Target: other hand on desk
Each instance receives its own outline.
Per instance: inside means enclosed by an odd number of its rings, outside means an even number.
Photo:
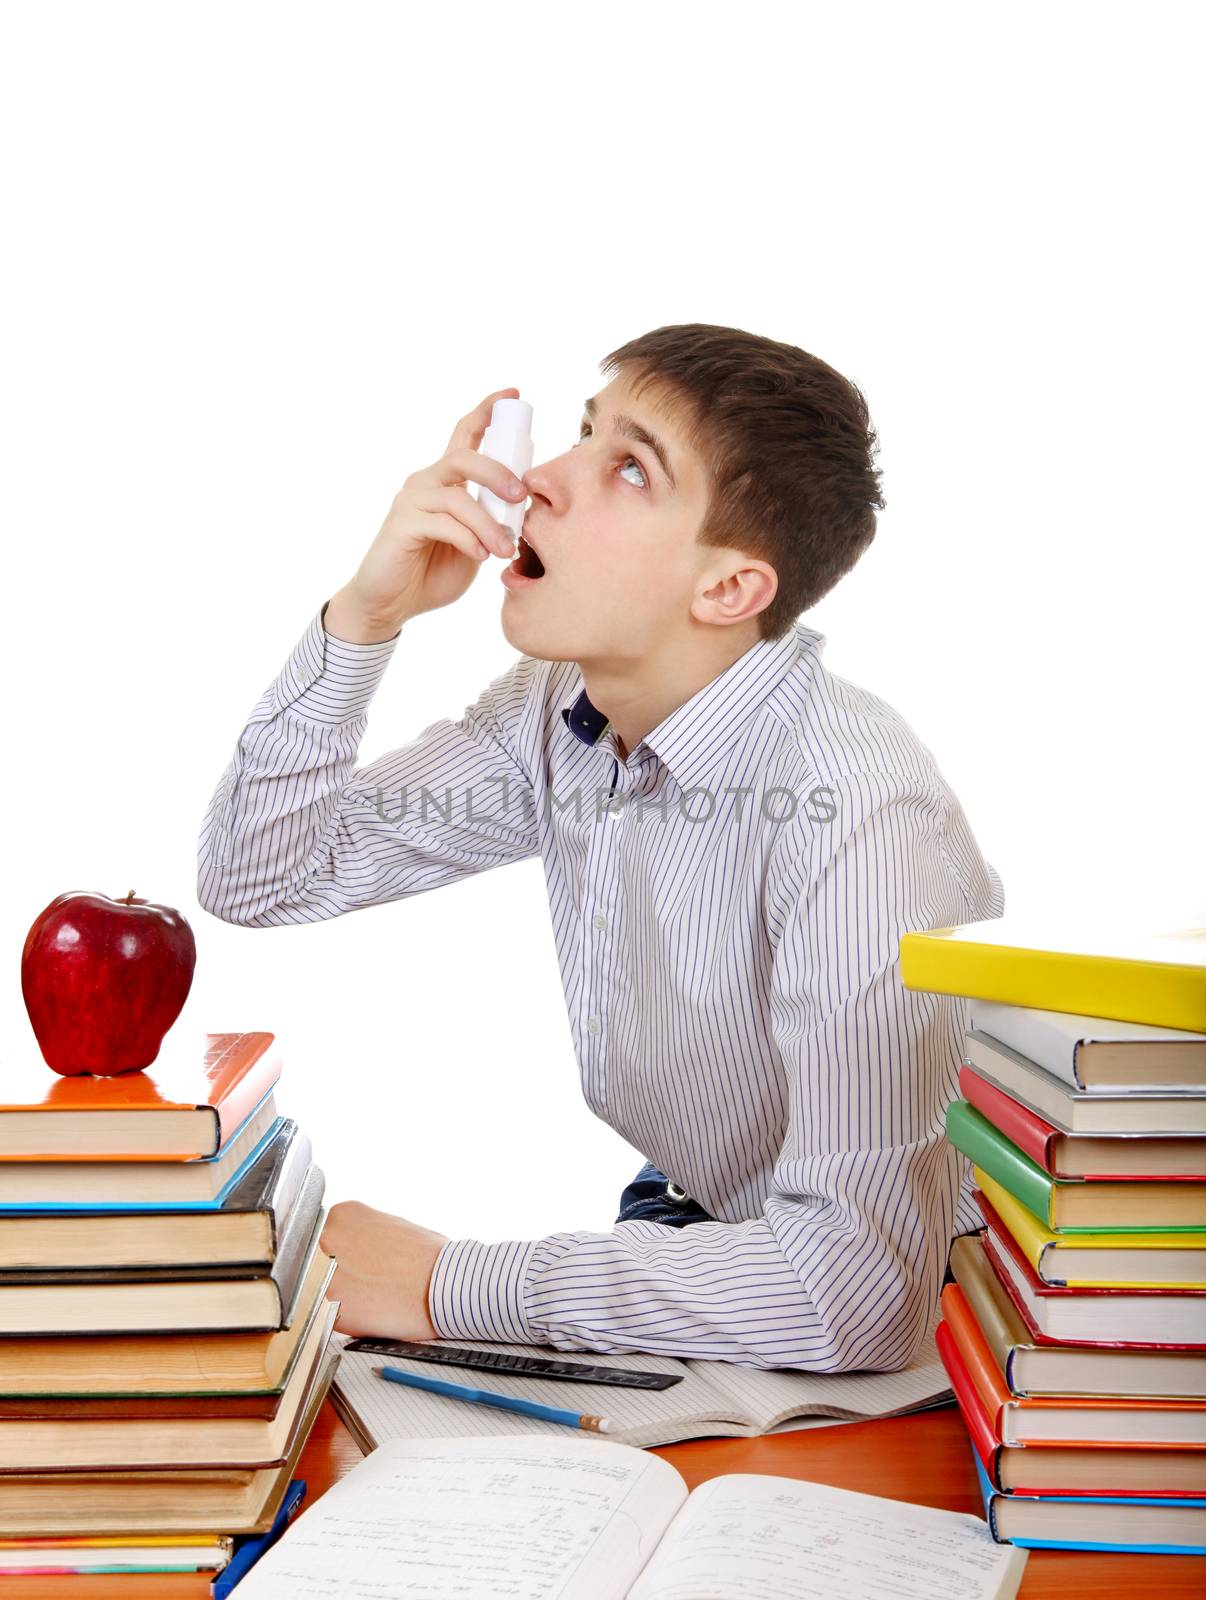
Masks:
[[[354,1336],[372,1336],[428,1340],[438,1338],[428,1313],[428,1288],[437,1257],[447,1239],[436,1232],[353,1200],[331,1206],[320,1240],[321,1248],[338,1263],[327,1297],[342,1302],[335,1326],[337,1331]]]

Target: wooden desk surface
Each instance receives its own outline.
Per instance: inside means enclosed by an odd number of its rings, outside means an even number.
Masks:
[[[748,1439],[709,1439],[662,1447],[654,1452],[673,1464],[691,1489],[709,1477],[731,1472],[752,1472],[808,1479],[887,1497],[982,1515],[983,1509],[963,1427],[954,1405],[906,1417]],[[1129,1600],[1146,1591],[1166,1600],[1201,1600],[1206,1582],[1206,1558],[1032,1550],[1020,1592],[1021,1600]],[[166,1575],[53,1578],[0,1578],[0,1600],[208,1600],[209,1579],[198,1575]],[[362,1458],[359,1448],[327,1402],[301,1458],[299,1474],[307,1480],[307,1506]]]

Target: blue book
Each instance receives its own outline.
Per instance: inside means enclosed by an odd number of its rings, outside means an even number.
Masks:
[[[280,1509],[269,1531],[261,1535],[254,1535],[238,1540],[233,1554],[228,1564],[213,1580],[211,1586],[211,1600],[224,1600],[255,1563],[279,1538],[299,1510],[307,1488],[305,1480],[297,1479],[291,1481]]]
[[[1030,1548],[1206,1555],[1206,1498],[1037,1495],[999,1492],[991,1483],[973,1447],[972,1453],[989,1528],[995,1541]],[[1049,1537],[1058,1527],[1062,1537]],[[1139,1537],[1155,1533],[1156,1539]]]
[[[184,1161],[0,1161],[0,1213],[91,1213],[208,1212],[217,1211],[284,1126],[285,1119],[275,1115],[274,1091],[270,1089],[216,1155]]]

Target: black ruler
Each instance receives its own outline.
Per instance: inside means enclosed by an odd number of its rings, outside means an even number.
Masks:
[[[361,1352],[401,1357],[481,1371],[650,1390],[663,1390],[682,1380],[682,1374],[661,1374],[529,1356],[508,1352],[488,1352],[417,1341],[367,1338],[354,1338],[343,1348],[350,1352]]]

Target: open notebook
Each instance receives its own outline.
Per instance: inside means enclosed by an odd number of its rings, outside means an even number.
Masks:
[[[725,1363],[633,1353],[613,1356],[552,1352],[560,1359],[682,1375],[682,1381],[665,1390],[652,1391],[474,1371],[363,1352],[343,1352],[331,1400],[365,1450],[394,1438],[439,1438],[539,1434],[564,1439],[571,1431],[563,1425],[389,1383],[374,1374],[382,1364],[563,1409],[604,1415],[613,1425],[607,1439],[644,1447],[715,1435],[746,1437],[764,1434],[793,1418],[813,1416],[858,1420],[900,1414],[950,1399],[951,1390],[931,1335],[912,1366],[894,1373],[818,1374],[786,1370],[762,1370]],[[548,1356],[547,1347],[458,1340],[448,1342],[466,1348]]]
[[[557,1600],[890,1600],[1011,1600],[1020,1585],[1027,1552],[996,1543],[981,1519],[783,1477],[740,1474],[710,1479],[689,1494],[681,1475],[662,1458],[602,1439],[590,1443],[572,1436],[560,1439],[391,1440],[360,1463],[301,1516],[240,1583],[239,1600],[326,1600],[337,1596],[376,1600],[449,1600],[453,1597],[518,1596]]]

